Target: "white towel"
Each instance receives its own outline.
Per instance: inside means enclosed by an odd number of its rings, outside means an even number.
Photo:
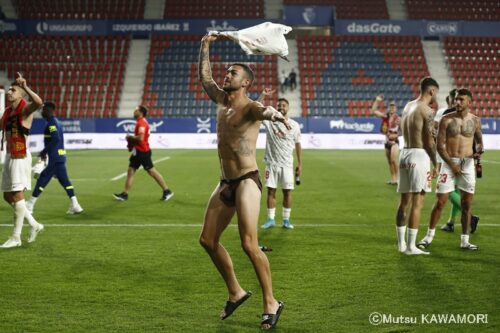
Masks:
[[[278,55],[285,59],[288,54],[288,46],[284,35],[290,32],[293,28],[281,24],[277,24],[269,22],[266,22],[261,24],[248,28],[237,31],[225,31],[221,32],[215,31],[209,31],[208,35],[221,35],[229,38],[240,45],[241,48],[249,55]]]

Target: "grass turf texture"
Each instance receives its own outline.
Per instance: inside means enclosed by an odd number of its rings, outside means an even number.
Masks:
[[[70,151],[68,161],[69,174],[85,212],[78,216],[64,215],[70,202],[56,180],[52,180],[36,204],[35,216],[47,228],[32,245],[25,242],[29,228],[24,226],[22,248],[0,251],[2,272],[0,276],[0,332],[259,332],[262,296],[251,264],[241,249],[234,221],[223,236],[222,242],[231,254],[240,283],[255,294],[223,323],[217,318],[227,296],[224,284],[208,256],[198,244],[198,237],[207,200],[219,177],[216,151],[155,150],[152,159],[171,158],[156,165],[176,194],[169,202],[160,202],[161,190],[144,171],[138,172],[127,202],[115,202],[110,193],[122,191],[125,178],[115,181],[109,180],[126,170],[128,155],[125,151]],[[388,167],[382,151],[308,151],[304,152],[302,184],[295,190],[291,220],[296,226],[296,230],[272,229],[259,231],[260,243],[274,248],[268,255],[272,266],[275,296],[286,303],[277,332],[498,332],[500,328],[499,300],[500,248],[498,241],[498,192],[500,188],[500,152],[488,152],[484,157],[483,178],[478,180],[473,212],[481,217],[477,233],[471,236],[471,242],[481,247],[475,254],[459,250],[460,227],[453,233],[437,232],[428,257],[407,257],[397,253],[394,220],[398,199],[395,187],[386,185]],[[488,324],[420,324],[421,314],[463,314],[488,313]],[[418,318],[418,324],[392,324],[370,325],[368,318],[371,312]],[[0,241],[5,241],[12,231],[10,207],[4,201],[0,205],[1,222]],[[428,194],[418,239],[424,236],[434,195]],[[266,220],[264,196],[262,197],[260,224]],[[447,204],[440,225],[446,221],[451,207]],[[258,152],[258,160],[262,171],[262,151]],[[281,223],[281,209],[279,205],[276,218]],[[114,224],[135,225],[131,227],[111,226]]]

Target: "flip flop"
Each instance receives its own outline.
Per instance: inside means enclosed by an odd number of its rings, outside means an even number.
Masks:
[[[252,291],[247,291],[245,295],[241,298],[235,302],[229,301],[229,300],[225,303],[223,311],[224,311],[224,316],[221,317],[221,321],[227,318],[242,304],[252,295]]]
[[[278,301],[279,306],[277,310],[276,314],[262,314],[261,328],[262,329],[267,330],[269,329],[266,329],[262,328],[263,325],[270,325],[270,329],[274,329],[277,325],[279,318],[284,307],[284,303],[280,301]]]

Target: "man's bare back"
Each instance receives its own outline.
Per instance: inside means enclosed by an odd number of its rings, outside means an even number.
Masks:
[[[401,122],[405,145],[405,148],[424,148],[424,137],[428,129],[423,127],[433,123],[431,121],[433,116],[433,112],[431,108],[423,103],[415,100],[407,104],[403,112]]]

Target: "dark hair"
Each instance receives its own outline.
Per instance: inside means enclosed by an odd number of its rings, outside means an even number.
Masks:
[[[431,77],[424,77],[420,82],[420,92],[423,93],[427,91],[430,87],[435,87],[439,89],[439,85],[436,80],[435,80]]]
[[[235,66],[239,66],[243,68],[246,75],[250,81],[250,87],[253,83],[254,79],[254,75],[253,71],[248,65],[241,63],[233,63],[232,66],[237,65]]]
[[[144,117],[146,117],[148,112],[148,108],[142,105],[139,105],[138,108],[140,112],[141,112]]]
[[[45,109],[51,112],[53,112],[55,109],[55,103],[51,101],[45,101],[43,105],[43,109]]]
[[[447,98],[445,99],[447,104],[450,104],[451,100],[450,102],[450,96],[449,95],[445,97]]]
[[[449,97],[453,99],[455,98],[457,91],[456,87],[455,89],[452,89],[449,93]]]
[[[468,96],[472,102],[473,99],[472,94],[470,90],[465,88],[459,88],[461,89],[457,89],[457,94],[456,94],[457,96],[461,95],[464,96]]]
[[[287,99],[283,98],[279,98],[278,101],[278,102],[283,101],[288,105],[289,105],[289,101]]]

